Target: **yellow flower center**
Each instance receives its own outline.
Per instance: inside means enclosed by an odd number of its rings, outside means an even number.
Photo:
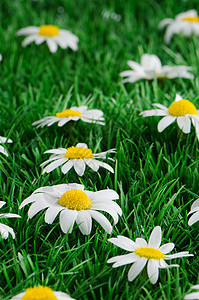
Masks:
[[[93,157],[92,152],[92,151],[93,150],[82,147],[72,147],[74,146],[71,147],[66,149],[65,157],[69,159],[88,159]]]
[[[71,109],[67,109],[61,112],[56,113],[56,117],[61,118],[65,118],[72,117],[81,116],[81,112],[72,110]]]
[[[175,102],[174,102],[169,106],[168,111],[170,115],[177,116],[185,116],[187,114],[198,115],[196,107],[188,100],[180,100]]]
[[[148,259],[156,259],[158,260],[163,259],[165,258],[165,254],[159,250],[156,249],[151,247],[139,247],[135,250],[135,254],[136,254],[141,257],[144,257]]]
[[[86,193],[80,190],[76,189],[72,189],[66,192],[59,198],[58,203],[59,204],[62,206],[72,210],[76,210],[78,211],[82,210],[86,210],[90,208],[92,204],[91,200],[86,194]]]
[[[59,28],[57,26],[51,25],[43,25],[39,27],[39,35],[47,37],[51,37],[59,35]]]
[[[199,16],[194,16],[196,17],[187,17],[182,19],[183,21],[194,22],[199,22]]]
[[[25,294],[21,299],[22,300],[58,300],[58,299],[54,294],[52,289],[48,287],[38,286],[39,287],[35,287],[26,289]]]

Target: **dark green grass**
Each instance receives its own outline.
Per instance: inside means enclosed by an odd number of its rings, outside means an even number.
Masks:
[[[177,300],[182,299],[190,286],[198,282],[199,247],[198,224],[188,227],[187,215],[193,202],[198,196],[198,165],[199,161],[197,140],[193,128],[191,134],[183,136],[182,141],[177,138],[177,124],[173,124],[160,134],[157,130],[158,117],[143,118],[138,115],[143,110],[152,108],[152,103],[159,102],[168,106],[173,100],[177,92],[194,103],[199,108],[198,56],[199,40],[193,37],[187,39],[181,36],[175,36],[169,46],[164,45],[163,32],[158,32],[157,25],[163,18],[172,17],[184,10],[197,8],[197,1],[182,2],[177,6],[173,0],[157,1],[82,1],[13,1],[9,0],[0,2],[0,8],[2,25],[0,31],[2,60],[1,65],[0,100],[0,135],[12,137],[13,143],[6,146],[9,153],[9,159],[0,154],[0,198],[8,203],[1,211],[18,213],[23,217],[19,220],[11,219],[4,222],[15,229],[16,239],[0,240],[0,299],[7,300],[29,286],[41,284],[66,292],[78,299],[150,299]],[[161,225],[163,232],[162,243],[174,242],[176,246],[174,251],[190,251],[195,257],[174,260],[180,267],[167,270],[160,270],[160,278],[155,286],[150,283],[145,270],[132,282],[127,281],[128,266],[115,269],[107,261],[109,257],[127,253],[108,242],[109,235],[94,221],[90,236],[83,236],[76,225],[71,235],[64,235],[60,228],[58,219],[51,225],[45,224],[43,211],[28,221],[26,207],[20,212],[18,208],[21,202],[40,186],[76,182],[84,184],[87,189],[94,191],[108,187],[117,191],[120,195],[118,202],[123,211],[123,215],[113,230],[111,236],[124,235],[130,238],[142,237],[147,240],[154,226]],[[83,178],[78,178],[73,169],[65,176],[58,169],[47,175],[43,175],[39,165],[49,157],[42,153],[48,149],[75,145],[78,142],[85,142],[97,152],[117,147],[115,173],[111,174],[102,168],[96,173],[87,168]],[[160,83],[140,81],[134,84],[122,85],[119,73],[128,68],[126,60],[135,60],[139,62],[143,53],[157,54],[161,59],[163,64],[186,64],[194,67],[195,80],[189,81],[185,79],[166,80]],[[58,49],[57,53],[51,55],[45,44],[38,46],[32,44],[25,48],[21,47],[22,38],[15,37],[17,29],[24,27],[50,23],[70,30],[80,38],[78,52]],[[106,126],[76,122],[71,125],[58,128],[57,124],[47,128],[37,129],[31,125],[34,121],[75,105],[84,105],[103,110],[105,114]],[[104,20],[101,13],[104,9],[121,15],[121,21],[117,22],[111,19]],[[63,7],[65,12],[59,13],[58,7]]]

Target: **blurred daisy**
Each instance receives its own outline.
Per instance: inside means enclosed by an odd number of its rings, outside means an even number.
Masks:
[[[36,286],[38,287],[33,287],[27,288],[25,292],[19,294],[11,298],[10,300],[37,300],[35,299],[41,300],[45,299],[54,300],[70,300],[68,299],[74,300],[74,298],[72,298],[67,294],[63,292],[55,291],[54,292],[51,288],[44,286]]]
[[[161,79],[168,78],[170,79],[178,77],[193,79],[194,77],[193,75],[188,72],[188,71],[192,70],[192,68],[187,66],[182,65],[176,66],[167,66],[169,65],[162,66],[162,64],[160,60],[156,55],[144,54],[141,58],[141,64],[138,63],[134,61],[128,61],[127,63],[132,70],[129,70],[121,72],[120,75],[122,77],[127,77],[122,81],[123,83],[130,82],[132,83],[138,80],[143,79],[151,80],[155,78]]]
[[[24,47],[28,45],[32,42],[34,42],[38,45],[46,41],[50,51],[51,52],[53,53],[57,51],[59,45],[62,49],[66,49],[68,47],[75,51],[78,49],[78,45],[77,45],[79,40],[78,37],[71,33],[70,31],[61,29],[58,27],[54,25],[42,25],[39,27],[31,26],[24,28],[20,29],[17,33],[17,36],[27,36],[24,40],[22,44],[23,48]]]
[[[199,222],[199,199],[198,199],[194,201],[191,207],[191,211],[188,214],[188,215],[194,213],[191,217],[188,222],[189,227],[190,226],[197,222],[198,220]]]
[[[72,183],[70,184],[64,184],[42,187],[38,189],[29,197],[24,200],[20,205],[20,209],[29,203],[33,203],[28,212],[28,217],[31,218],[42,210],[47,208],[45,215],[45,223],[52,224],[57,215],[60,213],[60,224],[61,228],[64,233],[71,233],[75,222],[77,223],[82,234],[86,235],[90,234],[92,226],[92,218],[96,220],[104,229],[108,233],[110,234],[112,230],[112,226],[106,217],[97,210],[100,210],[106,212],[111,215],[114,220],[115,225],[118,221],[118,215],[122,216],[122,211],[119,205],[111,200],[119,199],[118,195],[115,191],[110,189],[93,192],[84,190],[84,186],[79,184]]]
[[[193,289],[198,290],[197,292],[195,292],[188,294],[184,297],[185,300],[188,299],[194,300],[195,299],[199,299],[199,291],[199,284],[197,285],[195,285],[190,288]]]
[[[191,121],[196,130],[196,134],[199,141],[199,118],[198,111],[194,105],[193,103],[186,99],[183,99],[180,95],[176,94],[176,96],[175,100],[168,108],[163,105],[158,103],[155,103],[152,105],[158,107],[158,109],[148,110],[142,112],[139,114],[144,116],[142,117],[155,116],[163,116],[165,117],[161,119],[158,124],[158,131],[161,132],[176,120],[179,127],[185,134],[190,133],[191,129]]]
[[[5,137],[0,136],[0,144],[4,143],[2,144],[7,143],[12,143],[12,140],[10,139],[8,139]],[[7,156],[8,156],[8,153],[3,146],[0,145],[0,153],[2,153]]]
[[[12,228],[2,223],[0,223],[0,233],[2,237],[2,238],[7,239],[9,235],[9,233],[11,234],[13,238],[15,238],[15,234]],[[5,214],[1,213],[3,214],[0,214],[0,219],[7,218],[20,218],[22,217],[16,214],[9,213]],[[1,201],[0,202],[0,208],[2,208],[6,203],[7,202]]]
[[[171,41],[173,34],[176,34],[181,33],[185,36],[189,36],[193,34],[197,35],[198,37],[199,33],[199,17],[196,10],[189,10],[189,11],[178,14],[175,18],[175,19],[168,18],[161,21],[158,26],[160,30],[161,29],[168,25],[164,38],[166,43],[168,43]]]
[[[37,125],[37,129],[39,127],[50,126],[57,122],[58,122],[58,126],[60,127],[64,125],[70,121],[77,121],[80,119],[85,122],[90,123],[97,123],[101,125],[105,125],[104,120],[103,113],[101,110],[95,109],[90,110],[86,109],[89,107],[85,106],[82,106],[78,107],[72,107],[61,112],[56,113],[56,116],[51,116],[45,117],[33,123],[32,125]]]
[[[0,53],[0,61],[2,61],[2,55]]]
[[[107,261],[109,263],[114,263],[113,266],[114,268],[128,264],[133,263],[129,270],[128,275],[128,280],[132,281],[138,276],[147,263],[147,270],[148,276],[152,284],[154,284],[157,282],[159,275],[159,268],[164,268],[177,267],[180,265],[169,265],[164,261],[181,257],[194,256],[187,251],[168,255],[169,252],[172,251],[175,246],[173,243],[167,243],[161,246],[160,247],[161,242],[162,234],[160,226],[156,226],[153,230],[147,243],[145,239],[141,238],[137,238],[134,243],[131,239],[123,236],[117,236],[117,238],[110,238],[108,241],[119,247],[123,249],[132,252],[125,255],[116,256],[112,258]]]
[[[63,165],[61,170],[65,174],[74,166],[76,173],[80,176],[84,175],[86,164],[93,170],[97,172],[100,166],[105,168],[114,174],[113,168],[107,164],[97,160],[100,159],[106,159],[106,153],[116,153],[115,148],[101,153],[93,154],[91,149],[88,148],[87,144],[83,143],[79,143],[74,147],[70,147],[66,149],[64,148],[52,149],[43,153],[54,153],[48,160],[41,164],[41,166],[45,167],[42,174],[51,172],[59,166]],[[107,159],[115,161],[110,158]]]

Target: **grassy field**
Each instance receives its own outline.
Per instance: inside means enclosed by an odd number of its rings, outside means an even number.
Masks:
[[[198,67],[199,41],[197,37],[186,38],[181,36],[175,36],[169,46],[165,45],[163,38],[164,32],[157,29],[158,23],[166,17],[173,17],[180,12],[197,7],[198,1],[183,1],[178,5],[172,0],[157,1],[153,0],[135,1],[87,0],[89,1],[49,0],[43,1],[7,0],[0,3],[1,24],[0,33],[1,42],[0,53],[2,53],[0,91],[0,135],[10,137],[14,142],[6,146],[9,156],[0,155],[0,199],[7,202],[2,211],[16,213],[23,217],[19,219],[8,219],[6,224],[13,227],[16,234],[16,239],[0,240],[0,299],[7,300],[30,286],[41,284],[66,292],[76,299],[129,299],[148,299],[181,300],[192,285],[198,283],[199,246],[198,223],[189,228],[187,215],[193,202],[198,196],[199,164],[198,143],[193,127],[191,134],[185,135],[179,141],[176,122],[160,133],[156,130],[160,117],[143,118],[138,115],[141,111],[152,108],[152,103],[157,102],[168,106],[173,101],[177,92],[194,103],[199,109],[199,71]],[[123,214],[110,236],[94,221],[90,236],[83,236],[76,225],[71,235],[61,232],[58,217],[52,225],[44,223],[44,212],[40,212],[34,218],[29,220],[27,215],[28,207],[18,210],[21,202],[40,186],[77,182],[85,185],[86,189],[93,191],[109,188],[118,192],[121,198],[116,202],[121,206]],[[153,228],[158,225],[162,226],[163,234],[162,243],[173,242],[176,246],[173,252],[189,251],[194,257],[173,260],[181,267],[160,271],[159,281],[153,286],[150,282],[145,269],[133,282],[128,282],[127,277],[129,266],[113,269],[111,264],[107,264],[107,260],[114,256],[128,253],[106,241],[111,237],[115,237],[119,234],[132,238],[141,237],[148,239]],[[86,143],[98,153],[116,147],[115,163],[111,164],[116,173],[112,174],[102,168],[96,173],[87,167],[84,176],[78,177],[73,169],[64,176],[59,168],[50,173],[42,175],[40,164],[49,157],[42,153],[48,149],[74,146],[78,142]],[[161,82],[141,80],[134,84],[123,85],[119,76],[120,72],[128,69],[127,60],[139,61],[143,53],[157,54],[164,64],[177,65],[184,64],[193,67],[194,80],[181,79],[165,80]],[[43,24],[52,24],[71,31],[80,38],[78,52],[60,49],[52,55],[45,44],[38,46],[32,44],[25,48],[21,47],[22,37],[16,37],[16,30],[30,25],[39,26]],[[75,105],[84,105],[104,111],[106,126],[85,123],[81,121],[60,128],[56,125],[37,129],[31,125],[34,121]],[[102,18],[104,10],[121,15],[121,21]]]

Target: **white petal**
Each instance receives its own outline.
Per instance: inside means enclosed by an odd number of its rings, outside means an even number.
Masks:
[[[43,193],[38,193],[33,195],[32,195],[27,198],[23,201],[19,207],[19,209],[21,209],[26,205],[30,203],[34,202],[38,200],[45,200]]]
[[[184,299],[184,300],[191,299],[192,300],[199,299],[199,292],[193,292],[195,293],[191,293],[185,296]]]
[[[88,148],[87,144],[83,143],[79,143],[75,146],[78,147],[82,147],[87,149]]]
[[[118,220],[118,215],[116,211],[112,208],[109,206],[107,206],[103,204],[100,206],[99,204],[95,206],[92,205],[91,209],[92,208],[94,210],[100,210],[106,212],[111,215],[114,221],[114,225],[117,224]]]
[[[63,154],[63,156],[66,152],[66,149],[64,148],[59,148],[57,149],[51,149],[44,152],[45,154],[48,153],[59,154]]]
[[[152,71],[157,71],[157,72],[161,71],[162,65],[160,60],[156,55],[144,54],[143,56],[142,54],[141,60],[141,64],[143,68],[144,66],[144,70],[149,71],[154,70]]]
[[[92,199],[96,201],[99,200],[114,200],[119,199],[119,195],[113,190],[109,189],[104,189],[106,190],[101,190],[96,192],[92,192],[89,196],[91,197],[91,201]],[[85,192],[87,192],[86,190]]]
[[[142,115],[143,117],[156,116],[163,116],[168,115],[168,112],[164,110],[158,109],[155,109],[151,110],[147,110],[140,113],[139,115]]]
[[[28,45],[32,42],[36,40],[37,36],[35,35],[32,35],[28,36],[23,40],[22,45],[24,47]]]
[[[130,239],[126,237],[122,236],[117,236],[117,238],[112,238],[108,239],[108,241],[121,248],[128,251],[135,251],[136,248],[138,248],[138,245]]]
[[[34,217],[37,213],[44,209],[48,207],[50,205],[45,201],[36,201],[36,202],[32,204],[28,212],[28,217],[30,218]]]
[[[199,207],[199,199],[196,199],[193,203],[191,207],[191,210],[197,207]]]
[[[175,246],[175,244],[173,243],[167,243],[163,245],[158,249],[165,254],[166,254],[172,251]]]
[[[147,262],[147,259],[143,257],[142,257],[134,263],[130,268],[128,274],[128,280],[131,281],[132,281],[138,276],[145,266]]]
[[[165,106],[159,103],[153,103],[152,105],[161,109],[162,110],[166,110],[164,111],[168,112],[168,108]]]
[[[66,164],[65,163],[61,169],[64,174],[66,174],[73,166],[74,165],[72,160],[69,160]]]
[[[8,156],[8,153],[3,146],[0,146],[0,152],[5,155]]]
[[[151,283],[154,284],[157,282],[159,274],[158,266],[158,262],[157,261],[153,259],[149,259],[147,266],[147,270],[148,276],[150,280]]]
[[[57,291],[55,291],[53,292],[55,296],[56,296],[58,300],[74,300],[76,299],[72,298],[67,294],[63,292]]]
[[[60,225],[63,232],[66,233],[69,231],[69,233],[71,233],[73,229],[74,223],[77,217],[78,212],[75,210],[68,210],[67,209],[63,210],[60,214]]]
[[[134,253],[129,253],[129,254],[117,256],[114,257],[109,259],[107,262],[108,263],[114,263],[112,267],[114,268],[128,264],[132,263],[138,260],[139,259],[141,258]]]
[[[169,18],[167,18],[163,20],[158,24],[158,29],[161,29],[166,26],[173,22],[173,19]]]
[[[99,165],[97,160],[93,159],[85,159],[85,163],[94,171],[97,172],[99,168]]]
[[[178,94],[176,94],[175,98],[175,102],[180,101],[178,100],[183,100],[182,96],[181,96]]]
[[[46,41],[48,46],[51,53],[55,53],[56,52],[58,47],[57,46],[56,42],[52,39],[48,38]]]
[[[17,31],[16,35],[18,36],[23,35],[35,34],[39,32],[39,28],[34,26],[28,26],[30,27],[23,28]]]
[[[185,252],[174,253],[176,254],[165,255],[165,260],[170,260],[171,259],[184,257],[193,256],[193,254],[189,254],[189,252],[187,251],[183,251]]]
[[[0,143],[12,143],[13,141],[12,140],[7,138],[8,137],[4,137],[0,136]]]
[[[89,212],[85,211],[79,211],[76,219],[76,222],[79,226],[79,228],[82,233],[82,234],[86,235],[90,234],[92,226],[92,220],[90,215]]]
[[[161,132],[171,124],[175,121],[176,117],[172,116],[166,116],[160,120],[158,124],[158,131]]]
[[[43,170],[42,174],[47,173],[49,173],[60,166],[61,165],[66,162],[66,159],[64,158],[60,158],[62,159],[59,159],[51,163],[43,169]]]
[[[14,240],[15,237],[15,234],[12,228],[4,224],[0,223],[0,234],[1,234],[3,239],[7,239],[9,235],[9,232],[12,236]]]
[[[109,234],[112,232],[112,227],[110,223],[106,217],[97,211],[95,211],[89,210],[89,212],[92,218],[93,218],[103,227],[105,231]]]
[[[74,168],[75,170],[78,175],[81,176],[84,174],[85,170],[85,163],[83,159],[75,159],[73,160]]]
[[[162,233],[161,228],[160,226],[156,226],[153,230],[150,236],[148,244],[148,247],[158,248],[159,247],[161,243]]]
[[[177,123],[179,127],[185,134],[190,133],[191,127],[191,120],[185,116],[186,117],[182,116],[181,117],[177,117]]]
[[[199,221],[199,211],[195,213],[194,213],[190,218],[188,222],[188,225],[191,226],[198,221]]]
[[[45,222],[49,224],[52,224],[54,220],[60,211],[64,209],[64,207],[56,206],[52,206],[50,207],[46,210],[45,217]]]
[[[114,173],[114,169],[109,165],[106,163],[99,161],[98,160],[98,165],[104,168],[113,173]]]
[[[145,239],[141,238],[136,238],[135,243],[136,241],[136,244],[140,247],[147,247],[147,243]]]
[[[1,208],[7,203],[5,201],[0,201],[0,208]]]
[[[144,69],[143,70],[143,66],[142,66],[138,63],[134,61],[129,60],[127,63],[130,67],[131,68],[136,71],[143,73]]]

